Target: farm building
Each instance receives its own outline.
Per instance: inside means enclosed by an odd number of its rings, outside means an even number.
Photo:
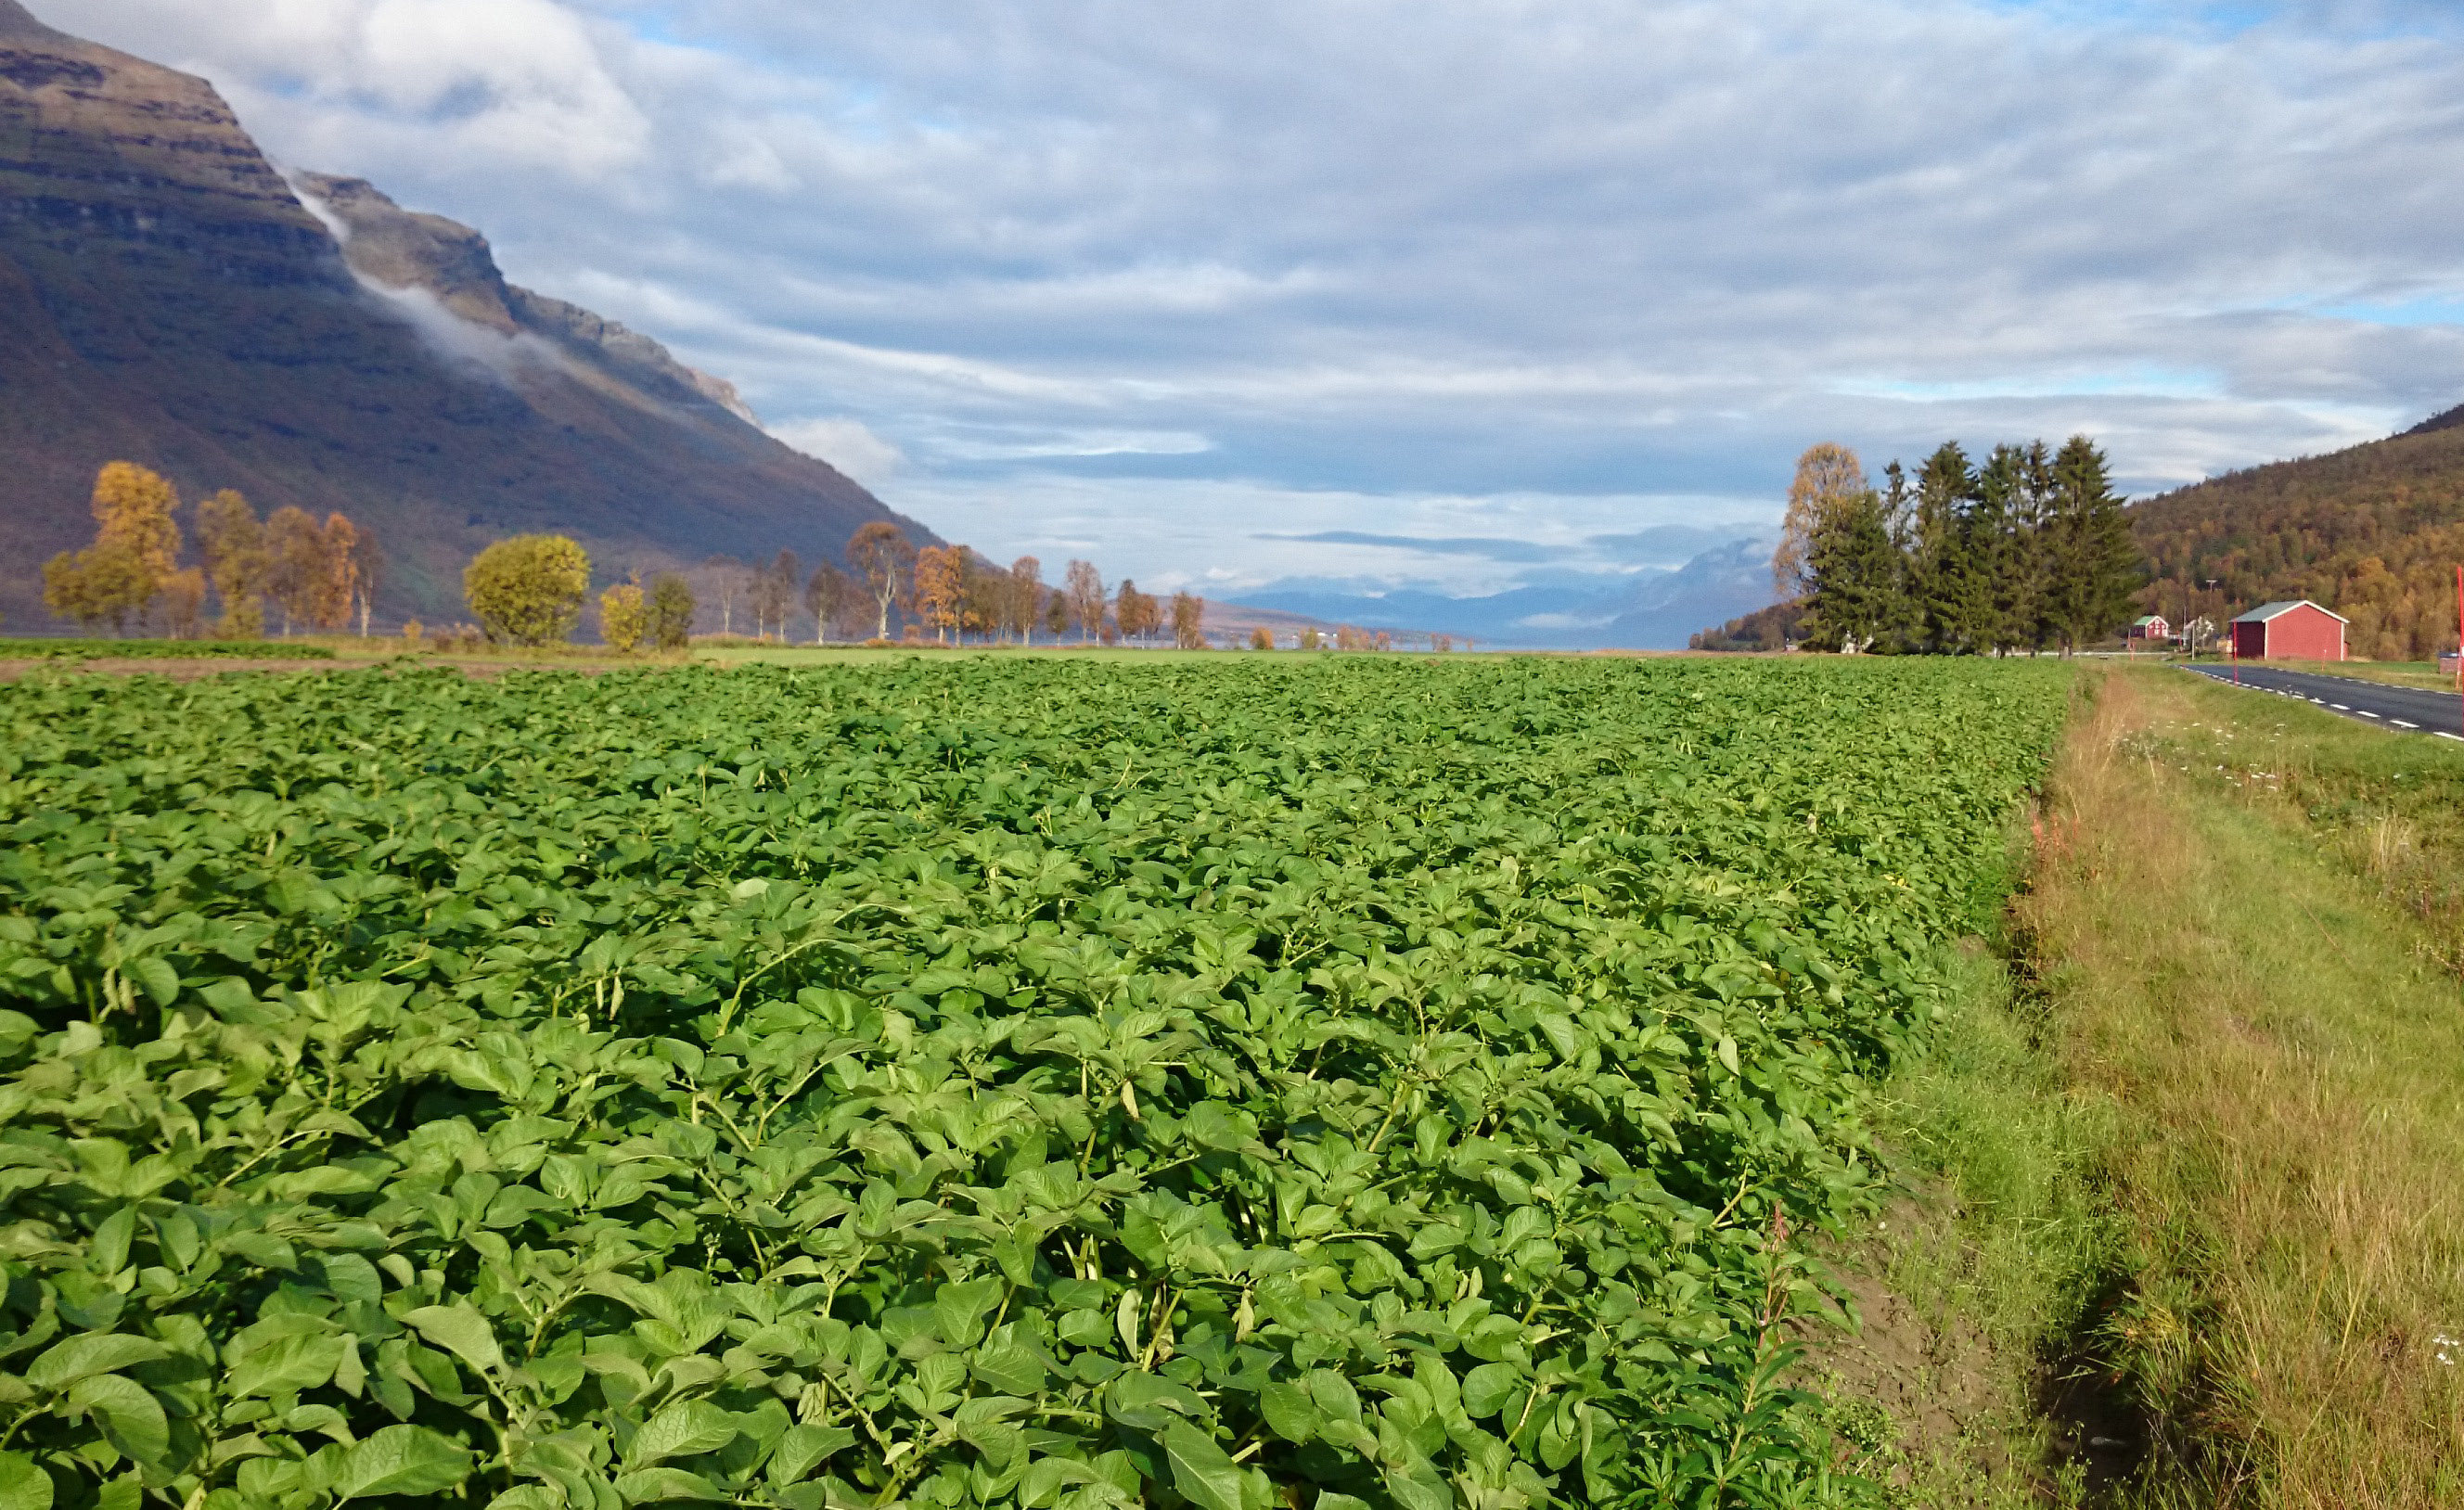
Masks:
[[[2344,632],[2348,620],[2305,600],[2270,602],[2231,621],[2233,652],[2238,660],[2304,659],[2341,662],[2345,659]]]
[[[2167,642],[2172,638],[2169,623],[2162,616],[2150,614],[2133,621],[2127,631],[2128,638],[2138,640]]]

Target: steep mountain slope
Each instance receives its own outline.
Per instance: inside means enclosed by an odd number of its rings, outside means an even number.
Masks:
[[[341,510],[373,526],[392,564],[381,612],[458,615],[459,565],[491,538],[549,528],[581,537],[607,576],[722,554],[751,558],[792,547],[808,560],[833,554],[863,522],[890,518],[922,542],[935,538],[835,470],[763,434],[730,386],[679,364],[655,342],[571,305],[506,284],[481,236],[446,219],[407,213],[363,182],[302,175],[297,191],[271,166],[209,84],[45,27],[13,0],[0,0],[0,609],[11,624],[40,623],[40,561],[91,536],[86,496],[99,464],[123,457],[165,471],[188,493],[237,486],[259,506]]]
[[[2151,609],[2180,623],[2195,611],[2215,619],[2264,601],[2307,597],[2349,618],[2348,643],[2354,653],[2379,659],[2425,659],[2457,639],[2453,566],[2464,559],[2464,408],[2444,413],[2401,435],[2341,451],[2233,472],[2137,503],[2129,511],[2135,538],[2150,562],[2154,581],[2142,597]]]

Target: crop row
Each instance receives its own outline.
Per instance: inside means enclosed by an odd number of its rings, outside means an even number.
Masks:
[[[0,693],[0,1505],[308,1510],[350,1500],[585,1510],[667,1500],[791,1506],[1435,1510],[1810,1492],[1826,1471],[1778,1389],[1783,1315],[1820,1302],[1796,1234],[1851,1216],[1878,1187],[1863,1118],[1873,1077],[1926,1038],[1942,946],[1993,895],[2004,822],[2064,716],[2067,678],[2036,666],[1240,661],[1130,668],[1062,662],[466,680],[425,670],[164,682],[37,677]]]

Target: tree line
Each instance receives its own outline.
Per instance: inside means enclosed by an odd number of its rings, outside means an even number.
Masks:
[[[303,510],[284,505],[261,521],[242,493],[226,488],[196,502],[191,519],[201,560],[182,567],[185,546],[178,492],[166,478],[135,464],[117,460],[100,468],[91,500],[98,530],[92,546],[54,557],[43,568],[45,604],[55,616],[75,621],[90,632],[108,626],[116,633],[152,629],[169,638],[257,639],[265,634],[268,602],[279,613],[284,635],[298,627],[337,630],[356,618],[366,634],[372,600],[382,579],[384,559],[370,532],[337,511],[320,523]]]
[[[823,560],[808,574],[792,549],[756,565],[713,560],[722,633],[734,633],[733,618],[740,602],[756,637],[793,639],[795,609],[801,604],[817,644],[839,642],[894,643],[973,643],[1034,645],[1038,634],[1057,643],[1075,632],[1082,643],[1156,645],[1165,634],[1180,648],[1204,648],[1204,600],[1183,590],[1163,601],[1125,580],[1110,589],[1093,562],[1070,560],[1059,584],[1045,584],[1039,559],[1023,556],[1002,568],[962,545],[917,545],[895,526],[877,520],[857,530],[838,561]],[[540,535],[496,541],[464,569],[465,601],[489,640],[535,646],[563,641],[578,627],[588,599],[591,565],[581,545],[566,536]],[[665,570],[645,582],[637,576],[604,590],[598,602],[602,639],[618,651],[684,646],[700,603],[684,574]]]
[[[2043,443],[1998,445],[1977,465],[1955,441],[1941,446],[1910,478],[1896,459],[1875,489],[1854,450],[1826,443],[1808,449],[1798,463],[1772,572],[1780,593],[1805,606],[1799,633],[1810,647],[1853,652],[1975,654],[2075,648],[2116,633],[2132,613],[2141,562],[2103,453],[2081,434],[2053,451]]]

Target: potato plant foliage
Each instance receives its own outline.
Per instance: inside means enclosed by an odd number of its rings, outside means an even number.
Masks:
[[[1108,1510],[1507,1510],[1558,1503],[1808,1502],[1838,1490],[1792,1422],[1773,1317],[1812,1282],[1792,1231],[1852,1215],[1879,1183],[1861,1115],[1876,1073],[1923,1043],[1940,993],[1931,961],[1992,893],[2002,824],[2065,715],[2067,675],[2036,666],[1228,659],[1138,667],[1036,660],[468,680],[422,669],[168,682],[38,677],[0,691],[0,1506],[312,1510],[350,1501],[593,1510],[653,1502]]]

